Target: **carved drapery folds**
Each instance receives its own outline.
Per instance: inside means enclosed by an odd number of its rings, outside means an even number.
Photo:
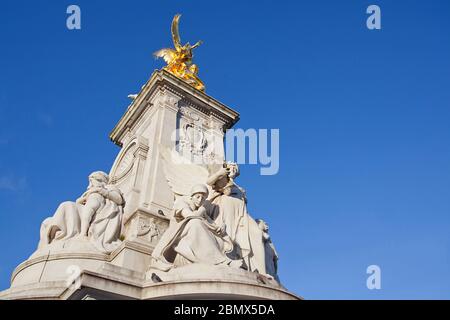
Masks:
[[[92,244],[92,249],[104,253],[110,253],[120,245],[120,237],[122,229],[123,209],[125,202],[121,191],[115,186],[110,184],[108,175],[100,171],[92,173],[89,177],[89,185],[87,189],[75,203],[69,201],[61,203],[52,217],[45,219],[41,226],[40,239],[38,249],[62,249],[66,248],[75,252],[78,250],[89,248],[88,244]]]

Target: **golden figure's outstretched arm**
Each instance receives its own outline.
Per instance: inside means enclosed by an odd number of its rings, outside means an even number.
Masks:
[[[192,46],[191,49],[194,49],[199,46],[204,42],[200,40],[201,41],[199,41]]]
[[[173,19],[171,29],[173,41],[175,47],[177,51],[180,51],[181,47],[182,49],[181,41],[179,33],[179,20],[181,16],[181,14],[177,14]]]

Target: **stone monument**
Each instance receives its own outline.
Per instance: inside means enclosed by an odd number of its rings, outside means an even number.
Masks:
[[[132,102],[110,134],[111,140],[121,148],[109,174],[99,171],[89,174],[87,190],[74,202],[62,202],[52,216],[44,220],[40,229],[40,241],[36,251],[15,269],[11,278],[11,287],[0,293],[0,299],[296,299],[300,299],[281,285],[277,272],[278,256],[269,235],[267,223],[260,219],[254,220],[247,211],[245,191],[235,181],[239,174],[238,164],[226,162],[223,142],[225,130],[232,127],[239,119],[238,113],[206,94],[204,84],[198,77],[198,67],[192,63],[192,50],[202,43],[181,45],[178,26],[180,16],[176,15],[172,23],[172,35],[175,49],[161,49],[154,55],[164,58],[168,65],[161,70],[156,70],[137,95],[130,95]]]

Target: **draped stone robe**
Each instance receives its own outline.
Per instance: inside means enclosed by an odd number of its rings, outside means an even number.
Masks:
[[[200,215],[202,216],[195,215],[184,217],[182,213],[186,209],[194,213],[197,210],[189,197],[183,197],[174,202],[173,215],[168,228],[162,236],[152,254],[153,259],[152,267],[165,271],[175,267],[191,263],[200,263],[216,265],[231,261],[226,255],[225,251],[230,250],[231,243],[216,233],[217,225],[213,223],[208,216]]]
[[[213,206],[213,210],[212,217],[217,224],[225,223],[226,227],[226,231],[235,245],[235,253],[245,261],[249,270],[261,273],[266,275],[265,250],[263,240],[263,234],[255,220],[251,217],[247,211],[246,199],[244,191],[240,188],[231,180],[225,186],[220,189],[216,189],[210,200]]]
[[[122,223],[124,200],[120,190],[113,186],[108,185],[104,187],[108,192],[108,197],[104,197],[97,193],[89,193],[89,189],[80,199],[85,201],[84,206],[80,201],[74,202],[68,201],[60,204],[53,217],[45,219],[41,226],[40,235],[39,249],[55,242],[63,242],[74,238],[80,235],[81,229],[81,216],[87,207],[85,206],[95,206],[95,208],[91,208],[94,212],[88,232],[88,237],[97,250],[104,253],[110,253],[118,246],[122,227]]]

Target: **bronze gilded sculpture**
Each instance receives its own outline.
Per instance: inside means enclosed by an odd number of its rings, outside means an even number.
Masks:
[[[173,19],[171,29],[172,37],[175,49],[167,48],[161,49],[154,53],[155,57],[164,59],[167,64],[164,69],[181,79],[185,81],[200,91],[204,91],[205,87],[202,81],[198,77],[198,66],[192,63],[193,55],[193,49],[201,45],[203,41],[199,41],[191,46],[189,42],[182,46],[179,31],[179,20],[182,15],[178,14]]]

